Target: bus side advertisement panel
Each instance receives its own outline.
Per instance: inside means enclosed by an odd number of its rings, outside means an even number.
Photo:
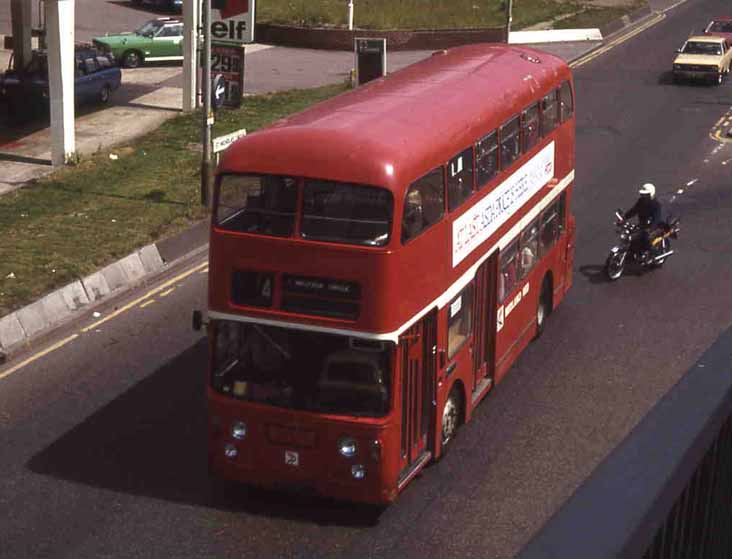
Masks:
[[[554,176],[555,154],[555,142],[552,141],[487,195],[453,222],[452,241],[452,266],[455,267],[483,242],[499,229],[510,217],[538,192]]]

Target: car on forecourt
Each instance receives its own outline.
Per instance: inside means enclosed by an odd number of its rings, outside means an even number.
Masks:
[[[146,62],[174,61],[183,60],[183,23],[179,19],[170,17],[162,17],[148,21],[132,32],[124,33],[93,38],[93,44],[99,48],[112,53],[122,66],[129,68],[135,68]]]
[[[49,111],[49,86],[47,52],[42,49],[33,50],[30,62],[21,70],[12,70],[12,56],[9,68],[0,78],[0,99],[7,103],[10,114],[15,121],[28,120],[40,112]],[[112,54],[100,51],[89,45],[76,45],[74,64],[74,98],[77,105],[96,102],[104,104],[108,103],[112,92],[121,86],[121,72]]]
[[[153,8],[166,10],[173,12],[181,13],[183,1],[181,0],[132,0],[132,3],[137,6],[146,7],[153,7]]]
[[[711,81],[717,84],[721,84],[725,76],[729,73],[732,60],[732,50],[727,39],[721,37],[705,35],[689,37],[683,46],[677,51],[677,55],[673,62],[673,77],[675,82],[684,79],[688,79],[704,81]]]

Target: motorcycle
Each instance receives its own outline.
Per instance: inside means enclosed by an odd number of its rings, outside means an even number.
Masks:
[[[673,254],[670,239],[677,239],[679,230],[679,218],[671,218],[666,222],[661,222],[655,230],[650,233],[650,251],[643,246],[641,230],[638,225],[625,219],[619,210],[615,212],[616,218],[616,230],[621,242],[612,248],[605,264],[605,270],[607,277],[611,280],[616,280],[622,276],[628,263],[631,262],[643,269],[650,269],[661,267],[669,256]]]

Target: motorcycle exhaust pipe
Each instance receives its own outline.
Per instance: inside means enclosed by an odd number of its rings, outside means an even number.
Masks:
[[[654,259],[654,261],[658,261],[665,258],[674,253],[674,250],[671,250],[667,252],[657,256]]]

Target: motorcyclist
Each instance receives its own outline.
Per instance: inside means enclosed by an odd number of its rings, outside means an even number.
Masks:
[[[661,223],[661,216],[662,210],[660,202],[655,198],[655,186],[651,183],[645,183],[639,190],[639,197],[633,207],[623,213],[623,218],[627,219],[637,215],[639,228],[639,247],[643,256],[647,258],[651,248],[650,240],[653,232]]]

